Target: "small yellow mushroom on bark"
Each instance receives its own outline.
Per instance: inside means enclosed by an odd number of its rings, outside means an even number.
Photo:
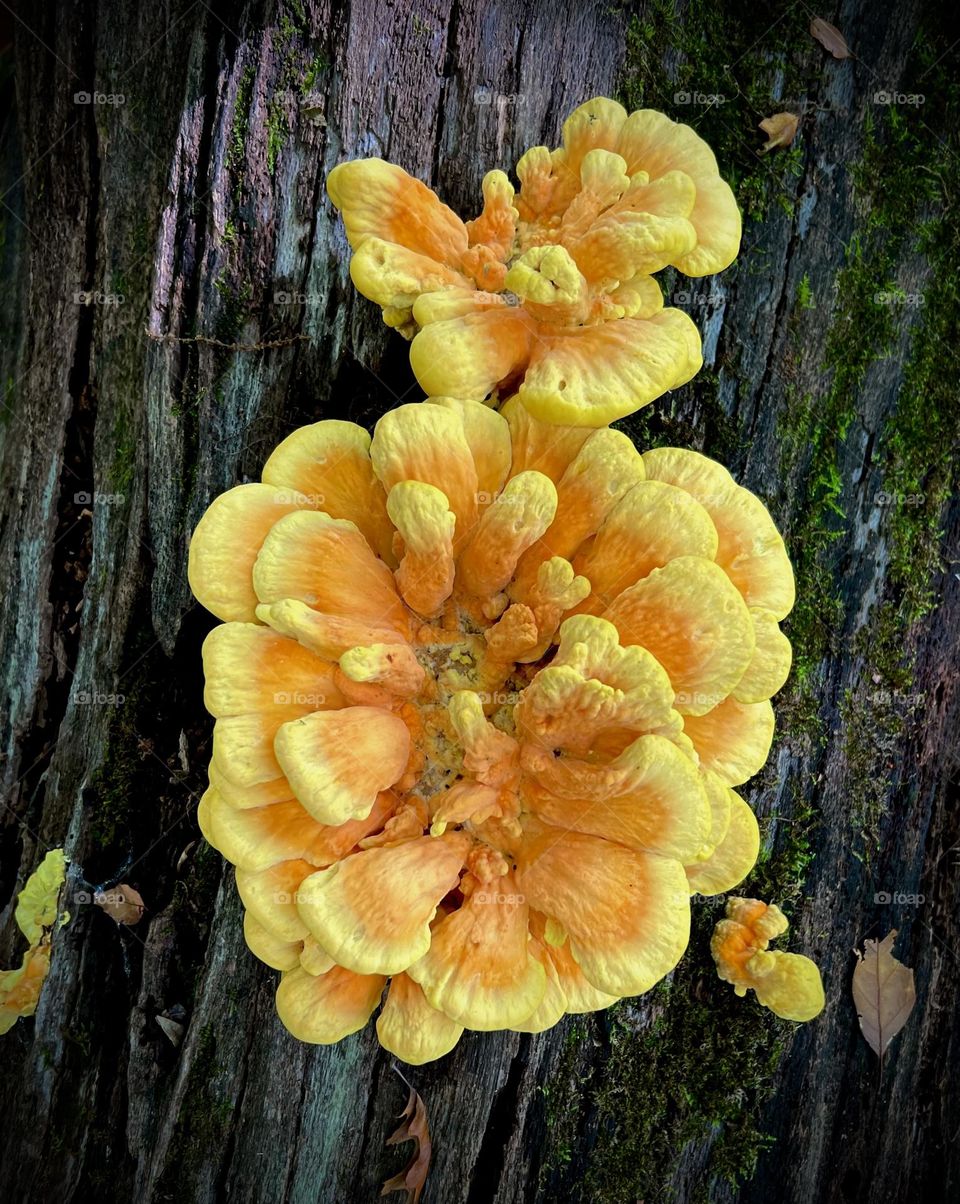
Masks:
[[[804,956],[776,950],[768,950],[769,942],[787,932],[788,922],[776,905],[769,905],[758,900],[739,897],[728,900],[725,919],[718,922],[710,945],[720,978],[733,984],[738,995],[743,996],[748,989],[753,989],[759,1002],[782,1018],[797,1021],[808,1021],[820,1014],[826,1002],[819,969],[812,960]]]

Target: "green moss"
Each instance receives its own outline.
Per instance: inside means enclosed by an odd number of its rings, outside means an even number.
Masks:
[[[815,854],[814,841],[819,813],[805,789],[806,784],[795,778],[792,783],[789,815],[778,815],[775,820],[779,835],[774,845],[770,839],[771,820],[761,820],[761,848],[758,860],[746,883],[737,889],[737,893],[776,902],[781,908],[788,912],[801,902],[809,868]]]
[[[267,163],[270,174],[274,174],[278,157],[289,132],[289,128],[286,117],[280,106],[275,103],[270,106],[267,124]]]
[[[924,699],[912,691],[913,663],[905,647],[905,617],[898,604],[888,599],[874,609],[869,622],[858,634],[853,651],[865,666],[859,687],[845,689],[840,708],[844,750],[850,781],[855,784],[850,800],[852,819],[859,829],[861,847],[851,849],[854,856],[869,861],[878,850],[880,821],[886,810],[889,787],[908,724],[914,721]]]
[[[266,126],[267,134],[267,165],[270,175],[274,176],[279,156],[290,133],[287,111],[291,96],[303,97],[315,81],[318,74],[327,65],[324,59],[316,57],[306,62],[307,51],[300,43],[300,31],[306,25],[300,8],[296,23],[285,15],[280,19],[276,41],[276,49],[281,61],[274,94],[268,109]]]
[[[214,280],[214,286],[220,301],[215,327],[215,337],[226,344],[237,341],[250,314],[253,297],[253,287],[249,281],[243,281],[235,285],[224,273]]]
[[[673,983],[663,983],[648,996],[656,1016],[649,1026],[639,1030],[628,1001],[607,1012],[609,1055],[590,1087],[590,1102],[597,1114],[599,1138],[585,1178],[583,1197],[595,1204],[634,1204],[635,1200],[662,1198],[664,1181],[668,1180],[688,1142],[714,1137],[701,1189],[705,1199],[708,1181],[720,1179],[734,1184],[752,1176],[759,1154],[771,1144],[760,1124],[760,1109],[771,1088],[772,1077],[790,1027],[749,997],[740,999],[718,979],[708,950],[710,933],[720,913],[718,902],[696,905],[690,948]]]
[[[689,384],[682,415],[674,400],[668,396],[613,424],[615,428],[626,432],[641,451],[664,446],[676,446],[709,449],[709,454],[722,461],[731,458],[740,442],[739,424],[725,411],[719,396],[719,376],[716,372],[703,371]]]
[[[793,147],[765,157],[759,153],[764,140],[757,124],[772,113],[798,103],[817,64],[803,9],[784,3],[775,3],[768,13],[768,21],[776,21],[778,36],[771,49],[757,50],[756,9],[745,0],[734,0],[722,6],[699,0],[678,7],[674,0],[654,0],[643,18],[632,16],[628,22],[625,61],[619,96],[628,109],[652,107],[695,127],[716,153],[723,177],[730,182],[747,219],[763,219],[774,200],[791,212],[796,178],[802,172],[802,147]],[[779,75],[781,99],[774,99],[773,91]]]
[[[130,295],[130,289],[128,279],[123,271],[113,271],[110,275],[106,292],[114,296],[123,296],[126,300]]]
[[[808,274],[805,273],[798,284],[796,302],[799,308],[807,310],[816,309],[816,303],[813,298]]]
[[[689,947],[672,980],[660,983],[645,999],[654,1020],[639,1030],[627,1000],[605,1014],[610,1023],[608,1060],[598,1070],[593,1081],[582,1082],[561,1070],[547,1086],[557,1116],[582,1115],[585,1103],[598,1114],[599,1137],[588,1168],[584,1197],[594,1204],[632,1204],[636,1199],[659,1199],[688,1142],[713,1139],[695,1200],[707,1200],[711,1183],[722,1180],[734,1185],[753,1176],[757,1160],[773,1141],[763,1128],[762,1107],[771,1093],[774,1075],[794,1027],[760,1006],[751,993],[741,999],[719,979],[708,947],[715,923],[723,916],[724,898],[694,899]],[[815,827],[815,809],[797,787],[791,820],[777,820],[787,832],[774,854],[762,852],[756,867],[736,893],[778,902],[789,917],[802,898],[803,887],[813,854],[811,834]]]
[[[237,172],[242,169],[246,148],[246,142],[249,126],[249,117],[255,73],[253,66],[247,66],[242,72],[238,81],[233,120],[225,160],[225,165],[228,171]]]
[[[127,496],[132,488],[136,467],[136,443],[129,426],[129,416],[125,410],[123,402],[119,400],[114,416],[112,435],[112,443],[113,451],[107,476],[108,480],[109,492]]]
[[[185,1094],[176,1122],[176,1133],[169,1147],[177,1150],[177,1162],[165,1167],[156,1188],[156,1200],[173,1203],[183,1198],[185,1186],[197,1184],[202,1169],[215,1159],[215,1151],[221,1148],[228,1135],[233,1108],[231,1101],[218,1092],[218,1079],[221,1069],[217,1053],[217,1038],[214,1026],[207,1024],[201,1029],[194,1048],[191,1069],[191,1090]]]
[[[281,20],[289,26],[293,27],[295,21],[295,27],[305,31],[307,24],[307,19],[302,0],[286,0],[287,6],[293,15],[292,23],[289,17],[284,16]]]
[[[571,1163],[574,1148],[578,1142],[580,1123],[591,1081],[592,1066],[584,1077],[578,1054],[584,1043],[591,1036],[592,1018],[585,1016],[576,1016],[566,1019],[567,1029],[560,1058],[551,1078],[538,1086],[538,1091],[543,1099],[547,1138],[540,1174],[541,1190],[545,1188],[551,1174]]]
[[[325,55],[320,54],[316,56],[307,68],[304,74],[301,86],[301,97],[306,96],[315,88],[321,75],[329,69],[330,64]]]
[[[833,558],[836,543],[847,535],[840,456],[852,423],[868,367],[892,354],[896,345],[898,288],[893,275],[906,252],[914,248],[926,254],[956,240],[956,232],[925,223],[917,240],[916,206],[935,205],[937,175],[930,175],[930,146],[924,130],[906,134],[903,118],[892,108],[886,117],[889,135],[884,137],[868,123],[865,152],[853,178],[858,204],[869,212],[861,231],[852,238],[836,282],[837,302],[823,366],[831,384],[817,399],[790,397],[781,427],[784,476],[805,492],[800,518],[787,533],[797,576],[797,604],[785,627],[794,645],[795,668],[785,702],[809,733],[822,736],[815,705],[819,667],[825,658],[838,652],[844,617]],[[891,507],[892,558],[889,579],[893,588],[906,593],[898,626],[900,639],[930,601],[932,572],[938,560],[938,518],[949,487],[949,449],[956,444],[957,410],[933,352],[958,318],[956,284],[936,291],[936,299],[918,329],[896,412],[877,443],[886,492],[903,497],[925,496],[924,505]],[[927,499],[927,481],[935,475],[934,487]]]
[[[854,789],[850,804],[861,833],[864,857],[877,849],[898,749],[924,702],[913,689],[912,627],[937,604],[937,576],[943,567],[941,518],[945,502],[957,489],[956,466],[960,446],[960,415],[952,373],[944,370],[943,347],[953,345],[960,322],[960,283],[956,277],[960,239],[952,204],[960,189],[957,128],[960,90],[938,62],[944,49],[921,32],[914,52],[913,75],[923,78],[928,107],[943,123],[944,137],[933,136],[917,110],[884,109],[882,120],[869,126],[864,155],[856,174],[857,187],[873,199],[865,237],[875,246],[874,301],[893,330],[903,319],[904,306],[919,308],[895,410],[879,434],[875,455],[883,479],[871,502],[882,509],[881,528],[890,552],[885,590],[858,636],[855,651],[863,667],[860,684],[847,690],[840,705],[845,752]],[[908,296],[893,275],[898,259],[915,253],[925,258],[931,275],[922,295]]]

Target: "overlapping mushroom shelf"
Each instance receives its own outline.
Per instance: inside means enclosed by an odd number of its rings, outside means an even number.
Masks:
[[[235,866],[250,949],[283,974],[276,1001],[283,1024],[304,1041],[332,1042],[364,1026],[388,989],[376,1026],[382,1044],[410,1063],[436,1058],[454,1046],[463,1029],[546,1030],[566,1012],[587,1012],[647,990],[674,967],[688,944],[690,894],[726,892],[749,872],[758,854],[757,821],[735,790],[764,764],[774,729],[770,700],[790,670],[790,646],[778,626],[793,604],[793,576],[782,541],[763,504],[717,464],[690,450],[658,449],[642,454],[617,430],[544,424],[514,398],[499,413],[478,402],[436,398],[388,412],[371,436],[353,424],[330,420],[297,430],[269,456],[261,483],[240,485],[215,499],[192,537],[188,574],[196,596],[222,621],[204,643],[205,703],[216,719],[209,788],[199,808],[203,834]]]

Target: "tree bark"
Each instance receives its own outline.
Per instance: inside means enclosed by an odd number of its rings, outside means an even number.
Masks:
[[[856,57],[834,61],[808,33],[806,9],[651,5],[450,0],[138,5],[19,5],[0,83],[10,102],[0,133],[2,464],[0,575],[4,691],[0,965],[19,964],[15,894],[49,847],[67,848],[69,925],[55,933],[52,965],[35,1019],[20,1021],[2,1041],[0,1194],[10,1200],[372,1201],[405,1154],[385,1145],[406,1092],[370,1028],[330,1049],[302,1046],[275,1019],[275,976],[246,953],[233,874],[199,837],[195,816],[211,748],[198,648],[213,620],[191,600],[184,575],[188,534],[214,495],[257,476],[270,449],[296,425],[332,416],[371,425],[389,407],[420,397],[402,342],[350,285],[346,241],[323,188],[328,171],[347,156],[382,155],[429,183],[462,215],[475,213],[485,171],[511,167],[528,145],[556,144],[564,115],[596,93],[663,108],[710,139],[748,214],[739,264],[713,281],[666,281],[703,330],[706,364],[700,378],[623,425],[641,444],[675,442],[711,453],[769,504],[797,564],[799,605],[789,625],[798,667],[778,703],[778,735],[767,768],[745,792],[763,822],[764,855],[741,891],[783,903],[792,921],[789,947],[816,957],[828,991],[826,1012],[806,1027],[784,1024],[716,979],[706,946],[721,904],[697,900],[691,948],[668,985],[598,1016],[567,1019],[546,1035],[470,1034],[441,1062],[408,1073],[428,1107],[435,1149],[425,1202],[694,1200],[883,1202],[946,1197],[960,1185],[955,982],[960,940],[957,876],[960,611],[960,498],[956,477],[960,406],[942,388],[956,373],[957,287],[944,246],[956,248],[957,102],[941,78],[957,71],[947,16],[917,0],[848,0],[826,16],[844,31]],[[897,955],[916,971],[917,1008],[880,1067],[860,1036],[849,989],[855,944],[898,927]],[[84,895],[121,880],[139,889],[149,909],[138,925],[120,929]],[[759,119],[791,107],[803,119],[795,146],[760,157]],[[186,1026],[177,1049],[156,1021],[170,1014]],[[878,101],[881,91],[925,100]]]

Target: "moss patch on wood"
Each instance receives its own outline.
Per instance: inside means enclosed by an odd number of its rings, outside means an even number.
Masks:
[[[740,999],[717,976],[709,951],[709,937],[723,910],[723,899],[695,901],[690,948],[671,980],[660,983],[645,998],[643,1019],[629,999],[604,1013],[571,1019],[563,1056],[551,1079],[542,1086],[548,1132],[541,1186],[544,1200],[569,1199],[568,1167],[585,1118],[596,1119],[597,1139],[584,1169],[574,1168],[583,1192],[573,1197],[597,1204],[627,1204],[660,1198],[688,1143],[712,1138],[701,1188],[704,1200],[711,1179],[735,1183],[752,1176],[758,1157],[771,1144],[761,1125],[761,1107],[772,1088],[774,1072],[792,1028],[750,998]],[[583,1078],[578,1053],[586,1042],[605,1047],[606,1057],[590,1077]]]
[[[787,109],[807,93],[810,81],[819,73],[818,55],[807,30],[809,19],[804,9],[780,2],[764,15],[768,24],[777,18],[777,38],[773,50],[758,46],[756,8],[744,0],[735,0],[721,6],[695,0],[679,6],[675,0],[653,0],[642,17],[632,15],[627,25],[625,66],[619,96],[628,109],[655,108],[694,127],[715,152],[723,175],[731,184],[747,219],[763,219],[772,203],[792,213],[796,178],[802,173],[802,152],[798,146],[768,157],[758,153],[766,137],[757,128],[760,121],[771,115],[771,104]]]
[[[956,135],[960,90],[937,61],[942,49],[921,32],[914,50],[914,75],[925,83],[927,104],[937,116],[937,135],[916,109],[903,111],[894,106],[881,110],[884,118],[869,127],[864,156],[856,177],[857,187],[872,199],[866,236],[876,248],[873,306],[885,310],[889,324],[896,325],[910,308],[918,309],[895,411],[878,434],[876,454],[882,483],[871,502],[881,509],[880,531],[890,558],[884,590],[857,636],[854,651],[863,667],[859,683],[846,691],[841,706],[845,751],[855,789],[852,801],[867,858],[877,850],[895,764],[893,751],[920,716],[924,702],[913,686],[914,655],[911,629],[937,605],[939,576],[943,569],[942,516],[946,502],[957,491],[960,448],[960,410],[955,393],[955,334],[960,325],[960,284],[957,274],[959,244],[955,200],[960,189],[960,140]],[[897,256],[918,255],[930,270],[923,293],[907,295],[893,273]]]
[[[184,1185],[198,1185],[204,1170],[209,1170],[214,1151],[222,1148],[230,1133],[234,1102],[219,1087],[222,1073],[217,1050],[217,1032],[212,1024],[203,1027],[196,1042],[191,1067],[191,1090],[186,1098],[187,1104],[177,1116],[175,1148],[180,1152],[176,1164],[168,1164],[160,1175],[155,1190],[155,1198],[159,1201],[174,1203],[183,1199]]]

